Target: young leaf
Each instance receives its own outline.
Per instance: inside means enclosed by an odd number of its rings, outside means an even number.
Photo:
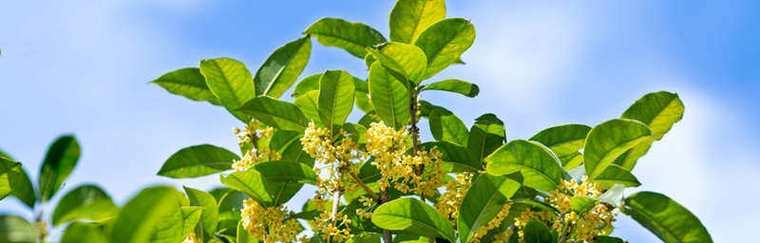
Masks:
[[[216,231],[219,215],[219,210],[216,199],[210,194],[204,191],[199,190],[188,187],[183,187],[186,193],[189,200],[191,206],[199,206],[203,208],[202,213],[201,219],[204,232],[209,235],[213,235]]]
[[[75,137],[71,135],[65,135],[56,139],[49,147],[41,168],[38,183],[42,202],[50,200],[63,184],[63,183],[74,169],[79,159],[80,153],[80,147]]]
[[[338,47],[359,58],[364,58],[367,54],[366,49],[386,42],[386,40],[380,32],[365,24],[361,23],[350,22],[342,19],[334,18],[322,18],[307,28],[303,33],[316,37],[319,43],[325,46]]]
[[[317,90],[319,89],[319,81],[322,76],[323,73],[315,73],[317,74],[312,74],[304,78],[296,84],[296,86],[294,90],[291,95],[293,97],[298,97],[306,94],[307,92]]]
[[[426,53],[428,63],[425,78],[431,77],[444,69],[450,65],[461,61],[461,55],[473,44],[475,37],[475,28],[468,20],[460,18],[453,18],[440,21],[434,24],[422,33],[414,44],[418,46]]]
[[[78,223],[73,223],[67,226],[59,243],[108,243],[109,241],[103,229],[102,225],[89,223],[80,223],[76,222]]]
[[[494,114],[489,113],[480,116],[475,120],[475,124],[470,128],[469,137],[467,144],[467,148],[472,156],[480,163],[480,161],[501,146],[506,140],[506,131],[503,122]]]
[[[469,97],[476,97],[479,93],[479,87],[472,83],[465,81],[457,79],[449,79],[445,80],[439,81],[426,85],[422,90],[434,90],[451,92],[460,94]]]
[[[202,213],[204,208],[199,206],[185,206],[181,208],[182,224],[182,229],[181,233],[183,239],[189,234],[194,231],[196,227],[201,221]]]
[[[663,91],[646,94],[638,100],[629,108],[623,113],[622,118],[637,120],[649,126],[655,139],[660,140],[672,127],[676,123],[682,119],[684,111],[684,105],[677,94]]]
[[[628,150],[639,144],[643,141],[650,139],[651,131],[646,125],[638,121],[626,119],[613,119],[596,126],[589,133],[584,146],[584,163],[587,175],[592,179],[600,174],[620,156]]]
[[[226,176],[221,176],[221,182],[233,189],[243,192],[263,205],[270,206],[279,205],[289,200],[302,187],[303,183],[312,183],[316,180],[316,176],[311,168],[301,163],[278,161],[269,161],[260,163],[245,171],[234,172]]]
[[[369,91],[372,102],[375,107],[376,114],[388,125],[398,129],[404,126],[410,122],[410,99],[409,90],[402,82],[386,71],[382,64],[376,62],[370,67],[369,74]]]
[[[280,97],[297,79],[307,64],[311,53],[311,43],[309,37],[304,37],[288,43],[274,51],[267,59],[258,70],[254,78],[255,82],[256,95],[266,95],[275,98]]]
[[[391,42],[378,47],[378,49],[367,49],[373,56],[373,57],[396,76],[401,76],[404,80],[408,80],[417,84],[423,79],[427,65],[427,59],[423,50],[416,46],[409,44],[395,42]]]
[[[203,59],[200,64],[200,72],[204,77],[207,85],[211,91],[219,100],[222,105],[240,120],[247,123],[250,118],[238,112],[237,109],[255,96],[255,90],[252,75],[245,65],[239,61],[229,58]]]
[[[65,194],[58,203],[52,215],[52,223],[54,226],[69,222],[85,220],[89,221],[102,222],[112,219],[118,212],[118,208],[113,202],[108,194],[99,187],[94,185],[82,185]]]
[[[630,216],[639,223],[665,242],[713,243],[710,235],[700,220],[687,209],[678,203],[664,195],[658,193],[645,191],[639,192],[626,198],[622,212]]]
[[[37,242],[37,231],[34,226],[23,218],[19,216],[11,215],[0,215],[0,242],[21,243],[33,243]]]
[[[177,222],[172,216],[180,212],[180,208],[183,204],[180,199],[185,197],[173,188],[164,186],[155,186],[144,189],[127,203],[119,213],[113,225],[111,235],[111,242],[118,243],[135,243],[152,242],[151,239],[157,231],[163,230],[159,226],[159,224],[175,223],[180,223],[179,227],[182,228],[181,221]],[[164,235],[168,238],[177,238],[177,234]],[[183,239],[179,238],[177,242]]]
[[[568,124],[548,128],[541,131],[529,139],[531,140],[539,142],[552,149],[556,153],[558,157],[562,157],[576,153],[583,147],[587,135],[591,129],[591,127],[580,124]]]
[[[446,14],[445,0],[399,0],[393,8],[390,17],[390,32],[391,40],[406,43],[412,43],[431,25],[444,18]]]
[[[206,82],[204,77],[198,68],[183,68],[165,74],[151,82],[158,85],[166,90],[170,93],[181,96],[196,101],[205,101],[214,104],[219,105],[220,103],[215,95],[211,91]]]
[[[505,176],[496,176],[485,174],[480,174],[475,180],[465,196],[460,207],[457,222],[459,232],[460,242],[471,242],[472,235],[480,228],[484,226],[493,219],[512,196],[517,192],[521,185],[519,182]]]
[[[169,157],[157,174],[163,176],[173,178],[191,178],[209,175],[230,169],[233,162],[241,158],[235,154],[224,148],[206,144],[202,144],[181,149]]]
[[[399,198],[381,205],[376,209],[372,215],[371,221],[377,226],[383,229],[436,238],[441,238],[454,242],[454,231],[450,223],[431,206],[419,200],[411,198]]]
[[[636,187],[642,185],[633,174],[627,170],[617,165],[613,164],[606,168],[604,172],[603,172],[593,179],[597,184],[606,188],[609,188],[617,184],[619,184],[628,187]]]
[[[493,175],[498,175],[511,174],[519,171],[523,175],[525,185],[537,189],[547,192],[552,191],[559,184],[561,180],[569,177],[560,165],[558,158],[552,153],[550,149],[539,143],[525,140],[514,140],[499,148],[483,160],[486,162],[486,171]]]
[[[331,129],[335,126],[339,126],[343,125],[351,112],[354,102],[354,95],[355,91],[354,80],[352,76],[346,72],[342,71],[327,71],[321,76],[320,83],[318,105],[318,110],[322,123],[326,126]]]
[[[294,131],[303,131],[308,124],[308,121],[301,110],[294,104],[284,101],[277,100],[267,96],[261,96],[253,99],[248,102],[241,107],[240,111],[251,115],[256,119],[267,125],[283,130]]]
[[[434,106],[434,107],[430,114],[428,119],[431,132],[434,138],[438,141],[450,142],[462,146],[466,146],[468,141],[469,134],[465,125],[458,117],[450,111],[442,107]]]

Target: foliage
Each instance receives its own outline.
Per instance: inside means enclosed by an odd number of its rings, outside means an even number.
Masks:
[[[469,128],[452,110],[422,99],[428,91],[442,91],[473,98],[480,92],[477,84],[454,78],[438,79],[439,73],[452,65],[464,64],[462,56],[475,40],[475,27],[467,19],[447,17],[444,0],[398,0],[391,13],[389,38],[369,25],[336,18],[322,18],[307,28],[301,37],[276,49],[253,74],[243,62],[226,57],[201,60],[198,67],[179,68],[152,81],[172,94],[222,107],[244,124],[234,130],[240,153],[209,144],[190,146],[171,154],[156,174],[171,178],[190,178],[217,175],[222,186],[209,191],[185,187],[183,192],[169,186],[153,186],[142,190],[119,208],[102,189],[90,184],[77,187],[62,197],[52,215],[52,226],[67,225],[62,242],[331,242],[623,242],[614,236],[613,222],[620,213],[631,217],[665,242],[713,242],[708,232],[693,214],[669,197],[655,192],[641,192],[625,197],[623,192],[642,184],[631,172],[639,159],[683,117],[684,106],[677,94],[664,91],[646,94],[618,117],[595,125],[569,124],[550,127],[527,139],[507,139],[506,124],[493,113],[479,116]],[[38,184],[33,186],[20,164],[7,156],[0,157],[0,196],[12,195],[32,208],[51,200],[76,165],[80,147],[72,136],[63,136],[54,142],[44,160]],[[312,38],[325,47],[340,48],[365,63],[368,71],[363,75],[341,70],[328,70],[299,79],[311,56]],[[0,216],[0,239],[12,242],[28,242],[45,238],[47,228],[42,214],[32,223],[15,216]],[[283,205],[294,200],[304,204],[299,212]],[[420,122],[428,122],[429,131],[420,130]],[[308,200],[294,197],[299,193],[312,195]],[[281,97],[290,91],[292,100]],[[350,119],[361,112],[360,120]]]

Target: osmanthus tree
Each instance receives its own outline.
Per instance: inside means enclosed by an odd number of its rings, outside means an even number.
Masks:
[[[240,148],[238,153],[206,143],[181,149],[167,159],[157,175],[173,178],[193,178],[218,174],[222,187],[207,191],[184,187],[184,193],[169,186],[148,187],[129,200],[112,219],[97,225],[74,223],[63,233],[81,240],[76,242],[381,242],[625,242],[613,235],[613,222],[618,215],[628,215],[665,242],[712,242],[709,232],[691,212],[670,198],[659,193],[640,191],[626,196],[625,190],[641,185],[631,172],[639,159],[681,119],[685,107],[677,95],[666,91],[646,94],[618,117],[595,125],[571,124],[548,128],[527,139],[507,139],[504,122],[490,112],[477,118],[469,128],[450,109],[424,100],[423,95],[436,90],[474,98],[480,91],[475,84],[457,79],[439,79],[437,74],[451,65],[463,64],[461,56],[475,40],[475,28],[467,19],[447,17],[444,0],[399,0],[391,11],[389,37],[367,25],[336,18],[322,18],[304,30],[304,36],[277,48],[254,73],[242,62],[229,58],[204,59],[197,67],[184,68],[167,73],[153,82],[173,94],[222,107],[243,123],[234,131]],[[301,77],[311,55],[312,38],[322,45],[342,49],[368,66],[366,75],[335,69]],[[300,211],[283,206],[293,200],[302,200]],[[349,121],[350,113],[364,113],[358,121]],[[311,194],[308,200],[293,197],[301,191]],[[428,122],[429,131],[420,131],[419,123]],[[10,162],[4,172],[10,176],[15,167]]]

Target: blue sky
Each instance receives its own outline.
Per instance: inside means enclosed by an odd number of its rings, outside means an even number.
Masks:
[[[481,113],[494,112],[508,124],[508,138],[524,138],[547,126],[573,122],[593,124],[618,116],[627,106],[648,91],[667,90],[679,93],[687,107],[684,119],[639,163],[636,172],[645,189],[664,192],[688,207],[702,219],[718,242],[740,242],[752,239],[748,233],[760,228],[760,211],[750,206],[760,198],[756,178],[760,177],[760,165],[757,157],[760,111],[760,1],[626,1],[554,3],[535,1],[448,1],[449,15],[470,18],[478,30],[477,42],[463,58],[467,65],[457,66],[441,74],[439,78],[457,77],[480,84],[482,94],[474,99],[448,95],[425,96],[435,103],[450,105],[468,124]],[[24,162],[27,169],[35,174],[48,143],[61,133],[75,133],[83,145],[83,156],[64,191],[84,182],[100,183],[121,203],[143,186],[155,183],[182,183],[204,188],[212,186],[216,178],[175,182],[154,176],[164,160],[173,152],[188,145],[207,143],[233,147],[232,127],[240,125],[222,109],[172,96],[148,82],[167,71],[186,66],[195,66],[201,58],[227,56],[245,61],[253,71],[275,47],[299,37],[301,30],[320,17],[331,16],[369,23],[387,34],[387,16],[393,1],[221,1],[187,0],[93,1],[75,0],[67,1],[13,1],[5,3],[0,18],[0,83],[3,89],[0,98],[0,147]],[[342,67],[361,77],[366,73],[362,63],[339,50],[315,46],[306,74]],[[623,218],[616,233],[636,242],[658,242],[643,229]],[[0,202],[0,211],[18,212],[21,208],[16,202]],[[741,198],[737,204],[726,200]]]

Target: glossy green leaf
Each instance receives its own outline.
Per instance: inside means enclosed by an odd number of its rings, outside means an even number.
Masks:
[[[304,78],[296,84],[296,86],[293,91],[291,95],[296,98],[305,94],[310,91],[319,90],[319,81],[322,76],[323,73],[315,73],[317,74],[312,74]]]
[[[75,137],[71,135],[65,135],[56,139],[49,147],[41,168],[39,176],[38,184],[41,196],[41,200],[44,202],[50,200],[60,188],[76,166],[81,152],[80,147]]]
[[[321,125],[321,119],[319,116],[318,100],[319,100],[319,90],[313,90],[301,95],[296,97],[294,101],[295,105],[299,108],[307,119]]]
[[[102,225],[89,223],[73,223],[67,226],[59,243],[110,243],[105,233]]]
[[[386,40],[380,32],[369,26],[362,23],[350,22],[342,19],[334,18],[322,18],[306,29],[303,33],[316,37],[319,43],[325,46],[338,47],[359,58],[364,58],[367,54],[366,49],[386,42]]]
[[[479,116],[471,128],[470,127],[469,138],[467,144],[467,148],[475,160],[480,161],[501,146],[506,140],[506,132],[504,124],[496,115],[489,113]]]
[[[74,221],[86,221],[103,222],[112,219],[118,212],[118,208],[107,193],[99,187],[94,185],[82,185],[65,194],[58,203],[52,215],[52,222],[54,226],[64,223]]]
[[[677,94],[663,91],[646,94],[638,100],[629,108],[623,113],[622,118],[637,120],[649,126],[655,139],[660,140],[672,127],[676,123],[682,119],[685,107]]]
[[[257,71],[254,78],[256,95],[265,95],[276,98],[280,97],[287,90],[288,90],[297,79],[307,64],[311,53],[311,43],[309,37],[304,37],[288,43],[277,49],[272,53]]]
[[[449,79],[445,80],[439,81],[423,86],[425,87],[421,90],[431,90],[444,91],[456,93],[469,97],[476,97],[479,93],[479,87],[472,83],[465,81],[457,79]]]
[[[593,179],[597,184],[606,188],[610,188],[616,184],[619,184],[628,187],[636,187],[642,185],[633,174],[627,170],[617,165],[613,164],[608,167],[600,174]]]
[[[240,111],[251,115],[256,119],[267,125],[283,130],[296,131],[303,131],[308,124],[308,121],[301,110],[294,104],[285,101],[281,101],[267,96],[261,96],[255,98],[248,102],[240,108]]]
[[[224,171],[230,169],[233,162],[240,159],[238,155],[224,148],[207,144],[186,147],[180,150],[170,156],[159,171],[157,175],[173,178],[191,178],[209,175]]]
[[[481,160],[476,158],[467,148],[459,145],[447,142],[437,142],[430,144],[436,147],[436,149],[442,153],[444,161],[453,165],[454,171],[467,171],[476,172],[481,170],[482,168]]]
[[[556,243],[557,241],[556,235],[552,233],[551,229],[544,224],[536,220],[530,220],[526,225],[524,229],[525,240],[523,241],[526,243]]]
[[[203,208],[202,213],[201,220],[204,232],[209,235],[213,235],[216,231],[219,215],[219,210],[216,199],[210,193],[188,187],[183,187],[189,200],[191,206],[198,206]]]
[[[587,135],[591,129],[591,127],[580,124],[568,124],[548,128],[541,131],[532,137],[530,140],[539,142],[552,149],[556,155],[560,158],[577,153],[584,146]]]
[[[22,202],[29,208],[34,208],[37,199],[35,191],[29,176],[25,169],[21,166],[17,166],[9,176],[9,180],[11,184],[12,192],[10,193]]]
[[[626,119],[613,119],[596,126],[589,133],[584,146],[584,163],[587,175],[592,179],[599,175],[619,157],[628,150],[639,144],[643,141],[650,139],[651,131],[646,125],[638,121]]]
[[[653,233],[659,238],[665,242],[702,243],[709,243],[713,242],[711,236],[698,218],[687,209],[675,201],[662,194],[643,191],[645,192],[639,192],[626,198],[622,212],[630,216],[636,221]]]
[[[486,174],[482,174],[475,179],[465,196],[460,207],[457,222],[460,240],[462,242],[471,242],[474,233],[493,219],[520,187],[521,183],[506,176],[494,176]]]
[[[181,96],[196,101],[205,101],[214,104],[220,104],[219,100],[210,89],[206,83],[204,76],[201,73],[199,68],[183,68],[165,74],[151,82],[163,88],[170,93]]]
[[[156,233],[161,232],[173,232],[169,230],[159,227],[164,225],[178,222],[174,216],[179,215],[181,209],[183,195],[173,188],[164,186],[155,186],[144,189],[134,197],[127,202],[118,215],[114,223],[111,235],[111,242],[118,243],[134,243],[157,242]],[[177,238],[178,234],[166,234],[162,236],[169,238]],[[180,237],[176,242],[182,241]],[[181,229],[181,224],[177,226]]]
[[[428,63],[425,77],[429,78],[443,70],[450,65],[459,62],[463,53],[473,44],[475,37],[475,29],[470,21],[460,18],[450,18],[435,23],[422,33],[414,44],[418,46],[426,53]]]
[[[442,107],[435,107],[428,118],[430,130],[434,138],[438,141],[450,142],[462,146],[467,146],[469,134],[465,125],[456,115]]]
[[[339,126],[343,125],[351,112],[354,104],[354,97],[355,89],[353,76],[344,71],[326,71],[322,76],[320,80],[320,85],[318,103],[318,110],[322,123],[331,129],[335,126]]]
[[[402,77],[405,79],[418,84],[423,79],[427,65],[427,59],[422,49],[414,45],[396,42],[391,42],[378,47],[378,49],[367,49],[377,61],[381,63],[389,72],[398,78]]]
[[[255,89],[252,75],[245,65],[241,62],[230,58],[216,58],[214,59],[205,59],[200,62],[200,72],[204,77],[207,85],[211,91],[218,99],[220,103],[236,117],[242,121],[247,123],[250,118],[236,110],[255,96]]]
[[[19,243],[35,243],[37,239],[37,232],[34,226],[23,218],[18,216],[12,215],[0,215],[0,242]]]
[[[375,110],[374,106],[370,100],[369,93],[369,86],[367,81],[358,78],[354,78],[355,87],[356,87],[355,99],[357,107],[361,110],[365,112],[365,113],[370,112]]]
[[[275,151],[281,155],[281,160],[302,163],[304,163],[310,166],[313,166],[313,159],[306,152],[302,150],[302,146],[300,141],[302,134],[298,132],[290,131],[278,130],[274,132],[269,144],[270,150]]]
[[[0,200],[4,199],[6,196],[10,195],[13,191],[13,184],[11,180],[11,176],[18,167],[20,167],[20,163],[12,161],[4,157],[0,157]]]
[[[444,18],[446,14],[445,0],[399,0],[393,8],[390,17],[390,32],[391,40],[401,42],[412,43],[430,26]]]
[[[486,163],[486,171],[491,174],[496,175],[512,174],[519,171],[523,176],[525,185],[540,190],[547,192],[551,191],[559,185],[560,181],[568,177],[567,173],[561,168],[559,159],[552,153],[550,149],[540,143],[524,140],[513,140],[500,148],[484,159]]]
[[[196,226],[200,225],[203,214],[204,208],[200,206],[186,206],[181,208],[182,222],[182,226],[183,226],[181,234],[184,238],[195,230]]]
[[[419,200],[411,198],[399,198],[381,205],[373,213],[371,220],[375,225],[383,229],[402,232],[434,238],[442,238],[454,242],[454,231],[448,220],[438,213],[435,208]]]
[[[301,163],[278,161],[271,161],[257,164],[252,168],[245,171],[235,172],[221,178],[222,183],[236,190],[243,192],[260,203],[267,206],[280,205],[288,200],[302,187],[303,183],[314,183],[316,176],[311,168]]]
[[[236,234],[236,243],[259,243],[259,240],[249,234],[245,229],[243,225],[243,221],[240,221],[237,227]]]
[[[375,108],[376,113],[386,125],[391,126],[398,129],[404,126],[410,122],[410,97],[409,90],[402,82],[386,71],[382,64],[376,63],[370,67],[369,74],[369,91],[372,102]]]

